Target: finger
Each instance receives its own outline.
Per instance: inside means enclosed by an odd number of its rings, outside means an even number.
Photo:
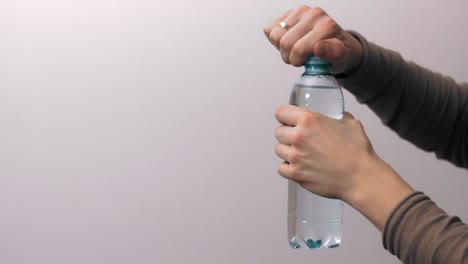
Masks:
[[[296,41],[294,45],[291,49],[288,59],[291,65],[299,67],[303,66],[305,62],[313,53],[313,49],[315,44],[321,37],[316,34],[317,29],[313,29],[310,31],[300,39]]]
[[[313,50],[314,54],[323,59],[330,61],[338,61],[343,60],[345,55],[346,47],[342,40],[341,40],[337,38],[331,38],[333,39],[328,39],[319,41],[314,45]]]
[[[287,179],[290,179],[292,174],[292,165],[285,161],[286,162],[282,162],[278,167],[278,174]]]
[[[286,31],[286,30],[280,27],[279,28],[279,23],[288,17],[294,10],[293,11],[292,9],[287,11],[279,17],[270,22],[267,26],[264,27],[264,33],[272,45],[273,44],[278,50],[279,48],[279,42],[282,36]],[[271,33],[277,28],[281,29],[273,34]]]
[[[336,38],[340,36],[342,31],[341,27],[332,19],[328,15],[324,15],[317,17],[315,23],[317,25],[299,40],[295,44],[290,54],[289,59],[292,65],[297,66],[302,66],[305,60],[313,54],[315,54],[323,59],[323,53],[327,53],[329,45],[322,46],[318,53],[323,52],[319,55],[315,49],[316,44],[321,41],[332,39]],[[336,45],[336,42],[331,43]],[[335,53],[341,50],[336,50]]]
[[[286,31],[280,27],[275,28],[271,34],[281,34],[279,38],[276,38],[279,40],[277,46],[279,47],[280,53],[282,58],[285,63],[289,64],[289,54],[295,42],[307,33],[315,25],[312,23],[307,23],[311,21],[304,22],[302,19],[311,9],[310,7],[306,6],[301,6],[292,12],[283,20],[290,29]]]
[[[332,69],[331,69],[333,73],[342,73],[346,68],[346,47],[342,40],[337,38],[328,39],[319,41],[314,45],[313,49],[313,53],[319,57],[325,60],[332,62]]]
[[[278,143],[275,148],[275,154],[280,158],[289,163],[291,163],[290,159],[289,161],[290,154],[292,150],[292,147],[290,146],[285,145],[280,143]]]
[[[278,23],[288,17],[288,15],[294,11],[295,10],[289,9],[291,10],[288,10],[280,16],[279,17],[272,20],[264,27],[264,33],[268,38],[274,28],[279,25],[278,24]]]
[[[297,125],[299,120],[300,114],[304,112],[305,110],[299,107],[291,105],[283,105],[279,107],[278,107],[276,111],[275,112],[275,116],[276,118],[281,124],[293,127]]]
[[[281,144],[290,145],[291,145],[290,139],[291,135],[293,132],[293,128],[289,126],[282,125],[282,126],[277,127],[275,131],[275,137]]]

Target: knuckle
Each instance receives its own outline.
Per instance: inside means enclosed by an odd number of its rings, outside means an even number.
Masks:
[[[324,17],[322,22],[323,28],[326,32],[328,32],[332,34],[336,34],[340,31],[340,27],[339,26],[334,19],[329,16],[325,16],[327,17]]]
[[[287,177],[292,180],[295,181],[300,181],[301,177],[301,176],[298,169],[294,166],[290,166],[290,168],[289,168]]]
[[[293,43],[285,36],[286,37],[282,37],[279,41],[279,46],[281,51],[289,52],[292,48],[293,47]]]
[[[286,165],[285,163],[281,163],[278,167],[278,174],[284,177],[289,179],[290,178],[289,174],[290,165]]]
[[[292,47],[291,52],[291,54],[296,58],[303,58],[307,56],[307,50],[305,45],[303,44],[297,43]],[[301,61],[295,61],[291,63],[295,66],[303,66],[298,64],[303,64],[300,62]]]
[[[322,24],[328,27],[335,27],[337,24],[334,19],[329,16],[326,16],[322,18]]]
[[[274,43],[280,43],[281,38],[282,36],[278,30],[274,29],[270,32],[269,37],[269,39]]]
[[[311,9],[311,7],[307,5],[301,5],[295,10],[299,13],[305,12]]]
[[[303,44],[299,43],[297,43],[293,46],[292,51],[293,52],[297,54],[297,55],[302,56],[306,55],[306,46],[302,43]]]
[[[275,114],[276,118],[277,117],[282,114],[282,113],[284,110],[286,106],[284,105],[280,105],[282,106],[277,107],[274,114]]]
[[[349,124],[352,126],[362,126],[362,124],[359,120],[352,118],[354,119],[348,119]]]
[[[301,153],[297,150],[294,150],[290,151],[290,152],[288,156],[288,161],[292,164],[294,164],[298,162],[301,158]]]
[[[279,52],[281,53],[281,57],[284,63],[289,64],[290,64],[289,57],[289,52],[283,51]]]
[[[362,123],[358,120],[354,119],[350,121],[352,122],[352,124],[356,126],[362,126]]]
[[[311,17],[316,17],[314,18],[319,17],[327,14],[325,12],[322,8],[318,7],[311,7],[308,11],[307,9],[307,14]]]
[[[281,152],[281,147],[279,143],[275,146],[275,154],[278,156],[280,156]]]
[[[287,175],[284,171],[283,166],[280,165],[278,168],[278,170],[277,170],[279,175],[283,176],[283,177],[287,178]]]
[[[275,138],[277,138],[277,140],[280,135],[280,130],[281,130],[279,126],[277,128],[276,127],[274,132]]]
[[[301,117],[300,119],[301,123],[307,126],[313,125],[313,124],[317,123],[317,119],[318,117],[317,113],[313,112],[305,112]]]
[[[362,131],[364,128],[364,127],[361,121],[354,119],[352,120],[351,120],[353,125],[361,129]]]
[[[298,130],[292,134],[290,140],[291,144],[295,145],[299,145],[303,143],[305,138],[305,135],[303,131],[302,130]]]
[[[296,67],[300,67],[303,66],[302,60],[296,59],[292,59],[294,60],[290,60],[290,64]]]
[[[267,36],[269,36],[271,31],[270,28],[271,27],[265,26],[263,29],[264,34]]]

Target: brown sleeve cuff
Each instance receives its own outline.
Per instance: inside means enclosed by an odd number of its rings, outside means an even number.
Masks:
[[[468,226],[455,216],[449,216],[428,197],[421,192],[414,192],[401,201],[395,208],[386,222],[383,232],[383,245],[390,253],[395,255],[404,263],[451,263],[455,264],[468,263]]]
[[[420,191],[415,191],[402,200],[393,210],[387,220],[382,233],[383,235],[383,244],[384,248],[388,250],[391,253],[395,255],[396,253],[396,249],[391,241],[395,240],[394,236],[397,232],[396,231],[399,227],[399,223],[401,223],[409,210],[412,208],[415,203],[422,199],[430,199]]]

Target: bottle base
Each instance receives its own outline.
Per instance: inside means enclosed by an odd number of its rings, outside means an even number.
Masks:
[[[295,249],[299,249],[306,245],[309,249],[313,250],[317,250],[323,247],[324,247],[332,249],[339,247],[341,243],[340,242],[335,240],[331,243],[330,239],[328,239],[328,241],[319,240],[315,240],[309,239],[305,241],[302,239],[298,240],[295,236],[289,244],[291,248]]]

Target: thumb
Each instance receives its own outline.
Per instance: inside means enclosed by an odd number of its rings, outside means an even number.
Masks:
[[[346,68],[346,47],[342,40],[335,38],[330,39],[322,40],[315,44],[313,49],[313,53],[317,56],[332,63],[332,71],[335,73],[342,73]]]

